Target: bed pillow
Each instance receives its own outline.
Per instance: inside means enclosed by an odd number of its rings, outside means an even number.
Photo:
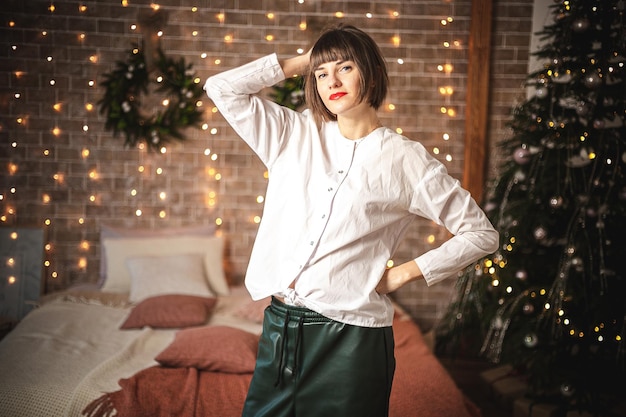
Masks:
[[[107,278],[101,290],[112,292],[130,292],[131,279],[130,272],[127,266],[126,259],[149,256],[163,256],[189,254],[199,254],[203,256],[205,272],[209,287],[217,295],[228,295],[229,291],[228,284],[225,278],[223,267],[223,238],[216,236],[203,237],[199,236],[174,236],[170,237],[134,238],[112,238],[103,240],[103,246],[107,253]]]
[[[157,329],[176,328],[182,328],[202,325],[206,323],[209,315],[216,303],[216,298],[211,298],[187,295],[175,294],[169,294],[148,298],[133,307],[120,328],[123,329],[139,329],[145,327],[149,327]]]
[[[207,326],[178,331],[173,342],[154,359],[162,365],[169,367],[192,367],[200,370],[230,373],[250,373],[254,371],[259,341],[259,336],[236,328],[225,326]]]
[[[184,254],[180,255],[135,257],[126,259],[126,264],[130,272],[131,280],[129,300],[135,303],[156,295],[171,294],[183,294],[207,297],[215,297],[215,295],[209,288],[204,269],[204,258],[198,254]]]
[[[148,238],[154,237],[183,236],[213,236],[216,231],[215,225],[201,225],[174,227],[168,227],[156,229],[138,228],[118,227],[107,225],[102,225],[100,231],[100,261],[99,278],[97,284],[100,289],[103,285],[107,276],[107,254],[103,244],[104,239],[137,237]]]

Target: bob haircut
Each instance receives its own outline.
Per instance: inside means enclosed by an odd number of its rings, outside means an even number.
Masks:
[[[309,68],[304,82],[305,99],[315,118],[318,123],[332,121],[336,121],[337,117],[326,108],[317,91],[317,84],[314,71],[322,64],[329,62],[344,61],[354,61],[361,75],[359,97],[359,102],[367,101],[370,106],[376,110],[381,106],[386,96],[389,82],[385,60],[378,46],[371,37],[361,30],[351,25],[341,24],[323,32],[314,45],[311,51]]]

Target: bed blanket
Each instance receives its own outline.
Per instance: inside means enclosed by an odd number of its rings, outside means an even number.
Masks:
[[[85,408],[84,415],[91,417],[180,417],[193,416],[216,417],[240,416],[242,407],[252,374],[235,374],[200,371],[194,368],[170,368],[155,366],[141,371],[132,377],[120,381],[121,390],[101,396]],[[157,392],[158,401],[154,399]]]
[[[121,389],[101,396],[84,409],[83,414],[89,417],[167,417],[208,417],[240,417],[252,374],[233,374],[203,371],[193,368],[168,368],[160,366],[154,366],[143,370],[129,378],[120,380]],[[391,395],[390,417],[480,417],[480,411],[462,395],[447,372],[427,347],[417,326],[408,319],[395,319],[394,324],[395,353],[397,368]]]

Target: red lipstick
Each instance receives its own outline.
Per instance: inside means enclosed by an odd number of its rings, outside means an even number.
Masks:
[[[346,95],[348,93],[342,92],[337,92],[339,93],[334,93],[330,95],[329,99],[332,100],[336,100]]]

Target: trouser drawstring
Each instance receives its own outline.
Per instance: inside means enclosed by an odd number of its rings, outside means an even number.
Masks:
[[[290,317],[289,311],[287,311],[285,317],[283,325],[281,348],[279,355],[279,362],[277,378],[274,385],[276,387],[281,384],[284,370],[288,362],[285,357],[288,353],[287,346],[288,348],[288,337]],[[296,336],[294,348],[294,361],[293,374],[295,375],[298,367],[299,353],[301,342],[303,325],[306,318],[302,316],[298,318],[298,323],[296,331]]]
[[[304,321],[304,317],[301,316],[298,321],[298,326],[296,336],[296,340],[294,352],[294,376],[297,372],[297,371],[299,363],[299,350],[301,345],[300,341],[301,341],[303,326]]]
[[[279,362],[277,379],[274,385],[275,387],[279,385],[282,380],[282,376],[284,369],[284,362],[285,350],[287,346],[288,336],[288,329],[290,316],[287,310],[284,321],[281,348]]]

